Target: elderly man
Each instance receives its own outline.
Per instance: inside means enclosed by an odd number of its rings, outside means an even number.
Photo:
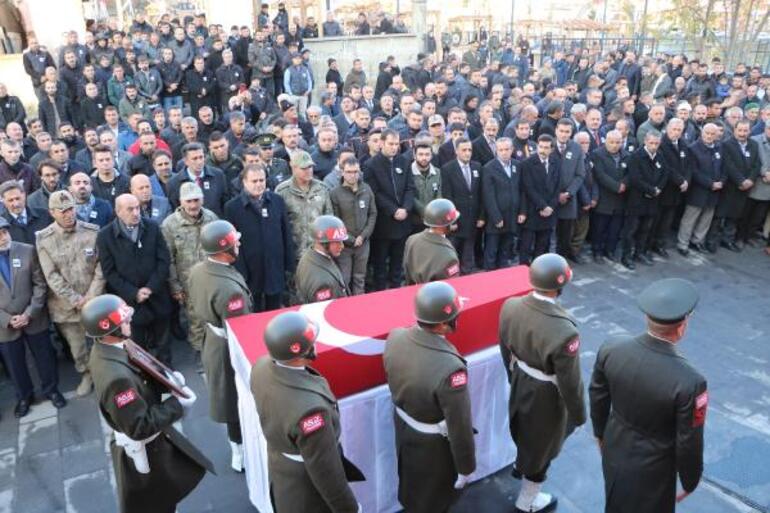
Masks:
[[[26,203],[26,196],[21,182],[12,180],[0,184],[0,198],[5,209],[2,215],[10,224],[7,229],[13,241],[35,245],[35,232],[44,228],[52,221],[45,210],[41,210],[29,208]]]
[[[132,177],[130,181],[130,193],[136,197],[140,202],[141,214],[144,218],[153,220],[160,225],[171,212],[170,202],[164,196],[157,196],[152,194],[152,186],[149,177],[143,174],[139,174]]]
[[[170,265],[168,282],[172,297],[179,303],[184,305],[188,322],[188,341],[196,354],[196,362],[200,362],[200,354],[205,333],[205,326],[194,313],[189,300],[188,279],[190,271],[193,265],[203,260],[205,256],[200,243],[200,230],[205,224],[217,220],[217,216],[211,211],[203,207],[203,192],[196,184],[188,182],[182,185],[180,189],[180,206],[162,222],[161,229],[170,253]]]
[[[168,342],[169,326],[168,317],[172,310],[168,286],[170,258],[168,248],[156,223],[142,218],[139,200],[131,194],[123,194],[116,199],[116,220],[101,229],[97,237],[97,247],[107,285],[107,292],[118,295],[135,310],[132,325],[133,338],[138,344],[154,353],[162,361],[170,364],[171,352]]]
[[[49,212],[55,221],[37,234],[37,254],[43,274],[48,285],[48,297],[47,304],[52,320],[67,343],[73,356],[76,371],[81,374],[81,381],[76,390],[77,396],[82,397],[90,393],[93,383],[88,367],[89,351],[84,330],[80,322],[80,310],[87,301],[103,292],[105,284],[96,249],[96,239],[99,228],[97,225],[81,221],[76,217],[74,197],[67,191],[55,191],[49,200]]]
[[[48,317],[45,307],[46,284],[35,255],[35,249],[30,245],[12,241],[8,229],[8,223],[4,218],[0,219],[0,351],[13,382],[18,402],[15,408],[15,417],[20,418],[27,414],[33,401],[33,384],[29,374],[26,358],[26,349],[29,348],[35,360],[42,387],[42,392],[56,408],[63,408],[67,403],[58,390],[58,377],[56,365],[56,357],[48,335]]]
[[[33,168],[29,165],[21,161],[22,152],[22,148],[20,144],[10,140],[2,140],[0,143],[0,157],[3,157],[0,161],[0,184],[9,180],[19,180],[23,184],[25,193],[29,194],[39,186],[39,179]]]

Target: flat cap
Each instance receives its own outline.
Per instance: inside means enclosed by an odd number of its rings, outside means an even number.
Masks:
[[[193,182],[184,182],[180,188],[179,197],[181,201],[185,201],[195,199],[201,199],[204,197],[203,192],[197,184]]]
[[[52,192],[49,198],[48,206],[49,210],[59,210],[63,211],[75,207],[75,201],[71,193],[65,190]]]
[[[662,324],[676,324],[685,319],[695,308],[699,299],[698,291],[692,282],[678,278],[669,278],[656,281],[649,285],[637,298],[638,307],[652,320]]]
[[[315,166],[315,164],[310,154],[302,150],[297,150],[291,157],[290,161],[290,165],[295,167],[304,168]]]

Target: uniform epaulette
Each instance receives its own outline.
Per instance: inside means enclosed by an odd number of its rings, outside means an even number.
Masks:
[[[96,232],[100,231],[101,227],[99,225],[91,223],[81,221],[80,224],[82,227],[88,230],[96,231]]]
[[[37,240],[40,240],[48,236],[54,232],[54,229],[55,223],[53,223],[48,226],[36,232],[36,236]]]

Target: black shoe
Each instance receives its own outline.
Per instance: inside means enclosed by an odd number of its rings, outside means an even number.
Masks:
[[[60,409],[66,406],[67,402],[66,400],[60,392],[56,391],[48,395],[48,398],[51,402],[55,408]]]
[[[578,265],[586,263],[585,262],[585,260],[581,255],[577,254],[572,254],[567,257],[567,259]]]
[[[31,409],[32,398],[22,399],[18,401],[16,406],[14,410],[14,416],[17,418],[21,418],[25,416],[29,413],[30,407]]]
[[[609,260],[610,262],[617,263],[618,261],[618,257],[613,253],[605,252],[603,255],[605,259]]]
[[[677,249],[678,253],[682,256],[684,257],[688,257],[690,253],[688,249],[678,248]]]
[[[653,252],[664,258],[668,257],[669,255],[666,249],[662,247],[658,247],[653,250]]]
[[[701,243],[690,243],[690,248],[701,253],[706,253],[707,251],[706,247]]]
[[[603,256],[595,252],[592,256],[593,262],[601,265],[605,263],[605,260]]]
[[[716,243],[707,243],[705,246],[706,250],[710,253],[714,254],[717,252],[718,248]]]
[[[523,476],[521,473],[514,465],[512,468],[511,474],[514,479],[521,480]]]
[[[722,241],[721,246],[729,250],[730,251],[735,252],[737,253],[742,251],[740,247],[734,242],[723,242]]]
[[[629,256],[624,256],[621,258],[621,262],[623,266],[630,270],[634,270],[636,267],[634,263]]]

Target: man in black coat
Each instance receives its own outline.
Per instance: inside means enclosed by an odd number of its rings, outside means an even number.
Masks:
[[[656,130],[649,130],[645,136],[644,145],[634,153],[630,155],[627,162],[628,170],[628,189],[624,225],[621,232],[622,250],[621,263],[628,269],[635,269],[635,261],[639,261],[646,265],[652,265],[653,261],[649,253],[649,241],[653,221],[658,209],[659,198],[667,181],[667,173],[660,161],[658,150],[662,134]]]
[[[737,252],[741,251],[741,247],[737,245],[737,224],[743,213],[749,191],[759,176],[762,165],[759,154],[759,146],[757,142],[749,137],[751,128],[749,120],[742,120],[737,122],[733,130],[734,136],[722,143],[722,163],[726,180],[715,211],[715,216],[707,237],[707,247],[715,249],[718,244],[732,251]]]
[[[137,198],[129,194],[123,194],[116,199],[116,218],[102,229],[97,236],[97,247],[102,270],[107,283],[107,292],[116,294],[135,310],[131,325],[134,341],[150,351],[158,358],[167,364],[171,363],[171,352],[168,338],[170,325],[168,318],[173,310],[168,287],[170,260],[169,250],[158,226],[155,222],[141,217],[141,208]]]
[[[465,134],[465,126],[460,123],[453,123],[448,126],[449,140],[439,146],[438,155],[438,166],[441,167],[450,162],[456,159],[455,146],[456,141]]]
[[[652,251],[664,257],[668,255],[666,248],[666,241],[672,228],[674,217],[683,198],[683,193],[687,191],[691,181],[690,173],[689,152],[682,136],[684,129],[684,122],[678,118],[672,118],[667,124],[659,149],[660,160],[669,177],[659,199],[659,208],[654,220],[650,243]]]
[[[293,270],[295,260],[291,228],[290,228],[285,204],[282,197],[267,189],[267,177],[264,167],[252,164],[245,167],[242,174],[242,192],[225,204],[225,219],[231,222],[241,235],[241,246],[239,256],[235,266],[242,274],[253,297],[255,311],[266,311],[280,308],[282,295],[286,287],[285,272]]]
[[[482,180],[481,193],[486,222],[485,227],[484,270],[493,270],[510,265],[513,255],[515,239],[519,227],[526,219],[526,202],[521,181],[520,162],[511,158],[513,151],[513,144],[510,138],[504,137],[496,141],[497,157],[487,163],[481,172]]]
[[[455,150],[457,158],[444,165],[441,169],[442,196],[452,201],[460,213],[460,217],[449,237],[457,252],[460,259],[461,272],[466,275],[474,270],[474,250],[477,228],[484,227],[484,220],[480,218],[481,210],[481,166],[478,162],[471,160],[473,150],[471,140],[461,136],[455,143]]]
[[[495,141],[497,137],[499,126],[499,122],[493,116],[485,121],[482,134],[472,142],[472,159],[477,162],[483,167],[489,162],[495,159],[496,154]]]
[[[577,195],[583,184],[586,174],[584,153],[580,145],[571,138],[575,128],[569,119],[563,118],[556,123],[555,150],[554,155],[560,159],[560,177],[556,232],[556,252],[566,258],[578,260],[577,256],[572,254],[572,241],[578,216],[578,202]]]
[[[706,123],[701,132],[701,138],[689,147],[691,159],[691,170],[692,182],[689,188],[684,212],[681,219],[677,239],[677,250],[684,256],[688,255],[690,247],[702,253],[707,250],[704,243],[713,218],[720,191],[724,187],[725,174],[722,164],[721,147],[718,141],[718,127],[712,123]]]
[[[703,469],[704,428],[709,399],[706,380],[677,350],[676,346],[685,335],[689,317],[698,302],[698,292],[691,282],[677,278],[655,281],[641,293],[637,302],[647,318],[647,332],[635,337],[621,336],[607,341],[598,352],[589,389],[591,421],[601,454],[606,494],[605,513],[674,513],[676,504],[693,492],[699,483]],[[677,494],[677,476],[684,491]]]
[[[13,241],[36,246],[35,232],[43,229],[53,222],[47,210],[35,209],[26,206],[26,196],[23,190],[23,186],[19,181],[11,180],[0,185],[0,199],[5,208],[1,216],[9,222],[7,229]]]
[[[598,149],[590,154],[590,158],[593,165],[593,176],[599,191],[597,206],[593,209],[590,222],[592,233],[591,241],[593,259],[600,263],[604,257],[612,261],[617,261],[616,250],[624,220],[625,200],[627,185],[627,156],[622,147],[622,134],[616,130],[611,130],[606,134],[604,147]]]
[[[415,188],[410,169],[398,154],[400,146],[400,138],[397,132],[387,129],[382,132],[382,151],[368,160],[365,165],[365,180],[371,188],[375,198],[377,209],[377,219],[372,239],[372,247],[371,258],[374,270],[374,285],[376,290],[384,290],[388,284],[392,288],[400,287],[402,279],[403,256],[406,239],[411,234],[411,224],[408,214],[414,208]]]
[[[520,239],[519,265],[529,265],[534,258],[548,252],[551,236],[556,225],[557,217],[556,212],[559,202],[560,165],[562,160],[552,156],[555,141],[553,137],[545,133],[537,138],[537,153],[524,161],[521,165],[522,183],[527,205],[526,216]]]
[[[204,196],[204,207],[212,211],[219,217],[223,216],[225,202],[229,199],[229,186],[222,171],[216,168],[205,165],[205,156],[203,144],[197,143],[190,143],[183,146],[182,151],[182,156],[184,160],[184,166],[182,170],[173,176],[168,182],[167,193],[169,200],[175,210],[179,205],[179,190],[182,183],[190,181],[194,182],[202,189]]]

